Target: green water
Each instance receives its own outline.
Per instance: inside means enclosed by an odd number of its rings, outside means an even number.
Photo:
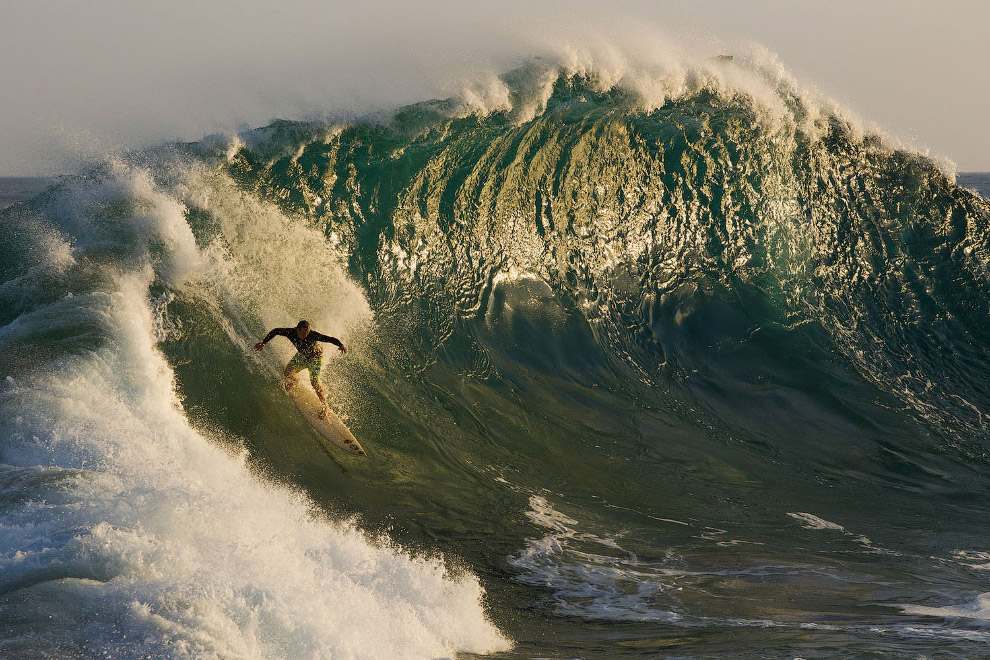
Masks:
[[[52,570],[37,543],[50,543],[69,578],[125,589],[120,596],[79,596],[87,625],[111,617],[92,648],[117,648],[128,625],[173,650],[168,634],[226,658],[243,639],[255,644],[244,657],[373,656],[415,648],[408,657],[500,648],[483,617],[514,644],[495,658],[977,657],[987,642],[987,423],[990,365],[988,202],[953,183],[925,157],[894,149],[800,96],[789,81],[753,67],[779,104],[704,83],[649,109],[627,90],[562,73],[531,119],[510,111],[464,116],[449,100],[401,108],[390,121],[336,126],[281,121],[232,142],[177,145],[68,180],[2,217],[7,234],[2,345],[10,355],[38,354],[44,369],[6,359],[4,467],[13,483],[39,464],[128,485],[111,498],[74,486],[61,493],[66,529],[35,505],[55,496],[43,484],[10,506],[24,526],[11,525],[10,575],[77,603],[17,556]],[[278,339],[261,355],[249,350],[268,330],[304,318],[348,344],[348,356],[328,355],[323,377],[333,406],[370,453],[365,460],[326,448],[279,387],[279,373],[293,352]],[[232,490],[241,478],[209,449],[244,458],[265,489],[275,482],[309,499],[313,526],[279,527],[281,491]],[[382,644],[329,630],[343,604],[361,601]],[[166,570],[175,557],[208,556],[213,537],[242,574],[229,575],[223,558],[192,563],[197,580]],[[265,580],[297,565],[313,566],[282,588]],[[352,544],[334,524],[347,519],[367,537]],[[517,101],[526,95],[524,71],[505,77]],[[16,595],[0,609],[0,624],[23,604]],[[51,527],[43,542],[23,531],[39,524]],[[473,626],[465,639],[446,638],[462,624]],[[135,451],[148,452],[158,463],[130,461]],[[174,386],[176,404],[157,405]],[[475,579],[486,595],[471,601]]]

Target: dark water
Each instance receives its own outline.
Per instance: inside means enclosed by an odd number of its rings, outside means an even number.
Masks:
[[[985,198],[990,198],[990,173],[985,173],[976,172],[972,173],[961,173],[957,175],[957,184],[961,186],[975,191]]]
[[[54,180],[49,177],[0,177],[0,209],[4,209],[14,203],[29,199],[45,189]]]
[[[131,657],[450,657],[456,653],[518,658],[733,657],[979,657],[990,639],[987,447],[990,363],[988,202],[974,193],[986,175],[960,175],[958,186],[921,155],[892,150],[833,115],[821,114],[774,73],[751,68],[781,104],[701,84],[651,110],[630,92],[559,72],[543,97],[544,70],[524,69],[505,76],[516,110],[467,115],[451,100],[402,108],[389,123],[334,126],[280,122],[240,138],[171,147],[94,169],[3,215],[3,422],[4,592],[0,615],[8,652]],[[278,374],[292,350],[276,341],[260,356],[249,349],[269,329],[303,318],[349,345],[348,357],[328,357],[323,376],[336,409],[370,452],[365,461],[326,448],[278,390]],[[44,615],[55,609],[66,623],[50,631]]]

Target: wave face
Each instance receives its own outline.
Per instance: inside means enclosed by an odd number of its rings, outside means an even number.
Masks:
[[[709,389],[752,389],[754,372],[740,363],[790,360],[779,344],[755,361],[744,344],[806,342],[911,408],[958,450],[982,454],[988,375],[983,342],[987,335],[987,208],[984,201],[952,185],[934,164],[914,154],[887,148],[880,138],[857,135],[855,127],[836,115],[819,115],[776,79],[779,107],[764,108],[755,97],[704,88],[645,113],[633,95],[614,88],[598,93],[592,80],[565,76],[557,79],[539,117],[516,124],[504,115],[443,120],[431,103],[403,110],[388,127],[353,125],[314,140],[303,127],[273,126],[270,131],[290,155],[267,159],[244,147],[228,166],[235,178],[288,211],[310,217],[349,246],[352,273],[363,282],[376,309],[389,311],[412,302],[423,307],[432,342],[448,335],[456,318],[494,314],[496,280],[512,273],[529,275],[569,302],[595,331],[596,341],[649,382],[660,386],[668,373],[708,407],[721,408]]]
[[[965,657],[988,640],[984,587],[990,361],[988,205],[922,156],[897,148],[808,97],[770,64],[719,61],[653,86],[583,70],[533,65],[504,76],[487,97],[417,104],[379,121],[338,125],[280,122],[238,137],[155,150],[69,180],[2,213],[3,461],[3,643],[9,653],[178,657],[422,657],[515,650],[521,656],[572,653],[610,657],[675,648],[686,657],[806,654],[825,645],[889,657],[943,650]],[[292,351],[276,343],[259,357],[248,349],[268,329],[303,317],[352,348],[324,372],[335,405],[372,456],[363,463],[325,451],[277,389],[278,374]]]

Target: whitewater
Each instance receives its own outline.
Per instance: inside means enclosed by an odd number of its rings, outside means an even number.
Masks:
[[[263,128],[109,157],[0,212],[0,653],[15,658],[888,657],[979,657],[990,640],[987,415],[990,404],[990,202],[956,183],[951,167],[903,146],[794,80],[769,52],[747,56],[635,62],[570,55],[471,80],[460,95],[348,121],[278,121]],[[348,356],[328,358],[324,376],[331,403],[369,452],[367,460],[326,449],[278,387],[289,344],[256,355],[249,348],[270,329],[303,319],[348,344]]]

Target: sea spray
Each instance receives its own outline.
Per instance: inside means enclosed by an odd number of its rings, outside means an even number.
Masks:
[[[771,58],[597,65],[579,57],[482,81],[473,96],[417,104],[373,120],[331,124],[283,121],[240,136],[166,147],[70,180],[4,215],[3,288],[4,503],[20,521],[4,556],[26,567],[12,570],[0,620],[22,647],[50,649],[94,639],[115,651],[138,635],[154,656],[175,638],[188,654],[381,657],[407,637],[411,656],[502,649],[510,636],[520,657],[676,653],[690,657],[809,657],[826,648],[861,656],[979,655],[985,643],[986,466],[988,204],[953,184],[942,165],[900,147],[802,88]],[[320,446],[277,387],[288,346],[253,355],[249,349],[271,325],[289,325],[303,315],[355,348],[325,369],[333,404],[375,456],[358,467]],[[376,642],[325,624],[350,599],[372,614]],[[403,615],[382,624],[387,601]],[[415,554],[377,538],[383,530]]]
[[[270,484],[249,469],[236,444],[216,442],[190,426],[175,392],[171,369],[155,346],[157,326],[149,289],[166,285],[179,288],[212,268],[189,231],[182,202],[154,184],[147,171],[118,164],[92,181],[79,180],[48,200],[38,219],[64,236],[72,252],[54,248],[34,279],[36,303],[24,299],[32,282],[8,283],[4,295],[15,291],[23,313],[0,334],[5,352],[33,351],[34,365],[19,364],[2,388],[4,525],[0,536],[7,654],[22,656],[56,651],[129,657],[297,658],[302,657],[433,657],[461,651],[484,652],[505,648],[508,642],[485,618],[482,587],[471,574],[450,575],[442,560],[410,556],[384,538],[373,541],[347,521],[330,522],[299,491]],[[51,635],[21,629],[13,612],[40,608],[59,617]],[[16,230],[23,217],[7,218],[7,231]]]

